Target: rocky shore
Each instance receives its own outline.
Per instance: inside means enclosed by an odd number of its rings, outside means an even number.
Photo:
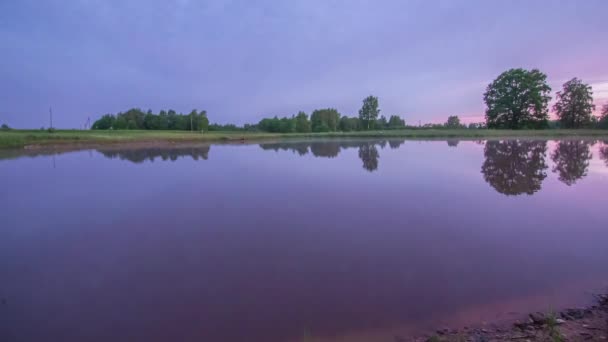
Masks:
[[[568,309],[554,313],[532,313],[527,317],[508,326],[479,329],[475,328],[451,329],[446,328],[437,330],[434,334],[412,339],[395,336],[395,342],[465,342],[541,341],[553,342],[564,341],[608,341],[608,295],[598,295],[596,304],[587,308]]]

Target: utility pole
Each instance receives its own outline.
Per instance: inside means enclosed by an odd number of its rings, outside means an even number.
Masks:
[[[52,107],[49,107],[50,119],[50,127],[52,130],[53,126],[53,120]]]

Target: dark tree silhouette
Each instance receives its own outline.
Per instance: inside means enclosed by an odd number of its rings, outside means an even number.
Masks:
[[[363,144],[359,147],[358,154],[363,163],[363,168],[371,172],[377,170],[378,164],[379,154],[375,144],[371,143]]]
[[[549,96],[551,89],[546,82],[546,75],[538,70],[511,69],[503,73],[487,87],[484,97],[486,105],[486,123],[488,128],[518,129],[527,128],[545,128],[548,123],[548,103],[551,97]]]
[[[557,92],[557,101],[553,108],[559,118],[562,127],[567,128],[580,128],[584,126],[589,125],[593,122],[593,111],[595,108],[592,95],[593,94],[591,86],[587,85],[577,78],[574,78],[564,83],[562,91]]]
[[[586,176],[592,155],[590,151],[591,142],[580,140],[566,140],[564,141],[560,141],[552,155],[552,159],[555,164],[552,171],[555,172],[559,175],[559,180],[569,186],[574,184],[579,180]]]
[[[545,160],[547,145],[546,141],[527,141],[510,140],[506,141],[488,141],[485,146],[484,151],[485,161],[482,166],[481,172],[483,173],[485,181],[489,183],[497,192],[507,195],[517,195],[526,194],[531,195],[541,189],[541,184],[547,175],[545,171],[547,167]]]

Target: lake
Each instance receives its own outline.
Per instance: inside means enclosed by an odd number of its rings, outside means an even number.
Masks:
[[[470,141],[352,140],[269,142],[260,144],[158,147],[106,147],[75,151],[0,151],[0,280],[0,341],[393,341],[396,337],[445,326],[453,327],[519,318],[527,312],[588,304],[592,293],[608,286],[608,233],[606,200],[608,195],[608,143],[583,140],[542,141],[528,140]]]

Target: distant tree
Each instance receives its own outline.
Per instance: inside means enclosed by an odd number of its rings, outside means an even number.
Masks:
[[[306,113],[300,111],[297,115],[295,119],[295,128],[298,133],[306,133],[311,132],[311,124]]]
[[[546,141],[516,140],[506,140],[504,141],[487,141],[484,150],[485,161],[482,166],[482,173],[485,179],[497,192],[507,195],[515,195],[526,194],[531,195],[540,190],[543,181],[547,175],[545,171],[548,168],[545,161],[547,145]]]
[[[558,173],[560,181],[569,186],[574,184],[579,180],[586,176],[592,155],[590,151],[591,142],[580,140],[563,140],[558,143],[556,148],[552,155],[552,159],[555,165],[552,171]]]
[[[279,132],[284,133],[294,133],[296,130],[296,122],[295,117],[290,118],[284,117],[280,119]]]
[[[359,112],[359,119],[361,123],[362,129],[369,130],[374,128],[373,126],[380,112],[378,102],[378,98],[370,95],[363,100],[363,105]]]
[[[608,129],[608,103],[607,103],[602,107],[601,116],[599,120],[598,125],[599,128]]]
[[[355,131],[359,129],[359,119],[355,117],[342,116],[340,119],[339,125],[339,129],[344,132],[346,132]]]
[[[388,127],[388,122],[385,116],[383,115],[378,119],[376,120],[375,125],[374,127],[377,129],[387,129]]]
[[[11,129],[7,124],[3,124],[0,126],[0,130],[6,130],[4,131],[9,130]]]
[[[168,130],[176,130],[178,125],[178,119],[176,111],[169,109],[167,112],[167,118]]]
[[[332,108],[326,109],[321,109],[313,111],[311,115],[311,128],[313,132],[332,132],[337,130],[340,118],[340,114],[337,110]]]
[[[166,130],[170,129],[169,126],[169,121],[168,114],[165,110],[161,110],[159,114],[159,126],[161,130]]]
[[[455,129],[460,128],[462,127],[459,117],[454,115],[455,116],[449,116],[447,122],[446,121],[445,126],[446,128]]]
[[[118,113],[116,117],[116,119],[114,123],[114,127],[112,128],[120,130],[128,129],[128,123],[125,116],[121,113]]]
[[[562,91],[557,92],[557,101],[553,108],[559,118],[562,127],[567,128],[580,128],[584,126],[588,126],[592,121],[592,113],[595,108],[592,95],[593,94],[591,86],[587,85],[577,78],[574,78],[564,83]]]
[[[160,122],[159,117],[158,115],[154,115],[151,110],[148,110],[144,117],[144,128],[148,130],[156,130],[160,129]]]
[[[285,117],[279,118],[276,116],[272,118],[265,118],[261,120],[258,124],[258,128],[263,131],[275,133],[291,133],[295,132],[296,126],[296,121],[295,117],[289,118]]]
[[[112,115],[110,114],[106,114],[96,121],[95,121],[91,127],[91,129],[96,130],[104,130],[116,128],[115,125],[116,118]]]
[[[203,110],[198,113],[197,120],[197,125],[195,126],[195,130],[200,131],[208,131],[209,123],[209,121],[206,110]],[[235,125],[230,125],[232,129],[229,130],[238,130]]]
[[[546,128],[548,119],[548,103],[551,98],[549,94],[551,89],[546,82],[546,75],[538,70],[511,69],[503,73],[487,87],[484,97],[486,105],[486,120],[488,128],[520,129],[525,128]]]
[[[205,122],[201,122],[201,130],[206,131],[244,131],[246,130],[245,126],[249,129],[252,125],[248,125],[247,124],[242,127],[237,126],[233,124],[227,124],[223,125],[215,123],[213,124],[208,124],[208,118],[207,120],[206,115],[203,116],[205,117],[200,119],[206,119],[207,123],[207,127],[205,130],[204,123]],[[257,128],[257,124],[252,126],[256,126]],[[198,115],[201,116],[201,114]]]
[[[371,172],[377,170],[378,166],[379,153],[376,147],[373,143],[365,143],[359,147],[358,154],[363,163],[363,168]]]
[[[391,129],[401,129],[405,128],[405,121],[398,116],[396,115],[391,115],[388,121],[388,128]]]

